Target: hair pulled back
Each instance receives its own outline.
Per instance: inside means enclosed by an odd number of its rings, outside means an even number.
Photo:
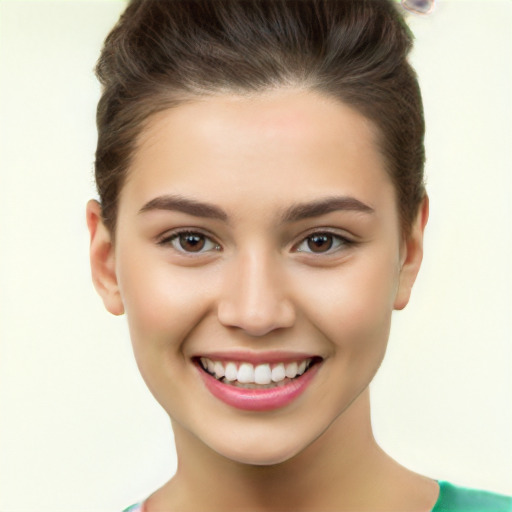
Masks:
[[[378,129],[380,149],[395,188],[403,232],[407,233],[425,194],[423,180],[424,154],[424,125],[421,96],[415,73],[406,59],[413,43],[411,34],[392,0],[132,0],[105,42],[95,71],[103,87],[97,111],[98,138],[95,167],[95,175],[105,225],[115,234],[118,197],[125,181],[138,136],[150,115],[199,96],[223,93],[247,94],[285,86],[300,87],[325,94],[349,105],[372,121]]]

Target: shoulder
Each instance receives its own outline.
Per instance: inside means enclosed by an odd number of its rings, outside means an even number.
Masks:
[[[512,497],[485,491],[460,487],[444,481],[439,481],[440,489],[439,498],[431,512],[512,512]]]

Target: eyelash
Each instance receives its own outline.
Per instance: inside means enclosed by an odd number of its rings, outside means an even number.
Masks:
[[[222,251],[221,246],[213,240],[211,236],[198,230],[180,230],[168,234],[156,243],[161,246],[171,246],[179,253],[187,256],[196,257],[205,254],[205,252]],[[298,243],[293,246],[293,250],[300,253],[314,255],[329,255],[335,253],[344,248],[347,248],[357,243],[341,235],[327,230],[319,230],[310,233],[306,236]],[[179,238],[186,235],[199,237],[214,246],[205,251],[200,250],[196,252],[183,250],[183,247],[178,247],[174,245],[175,241],[179,243]],[[304,244],[307,244],[314,236],[319,237],[326,236],[331,237],[332,244],[337,244],[336,248],[329,247],[326,251],[322,252],[307,251],[299,248]]]

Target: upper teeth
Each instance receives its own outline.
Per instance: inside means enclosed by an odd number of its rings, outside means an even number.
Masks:
[[[265,363],[256,365],[246,362],[234,362],[214,361],[205,357],[201,357],[200,360],[202,367],[218,379],[224,378],[227,381],[233,382],[262,384],[262,385],[281,382],[286,378],[294,378],[299,375],[302,375],[312,362],[311,358],[297,362],[286,363]]]

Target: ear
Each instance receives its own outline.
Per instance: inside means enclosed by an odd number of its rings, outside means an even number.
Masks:
[[[109,231],[102,221],[101,206],[96,200],[91,200],[87,203],[86,212],[87,223],[90,235],[90,260],[93,284],[101,297],[107,310],[114,315],[121,315],[125,312],[119,289],[115,269],[115,262],[114,245]]]
[[[409,235],[403,242],[401,253],[401,264],[399,284],[394,304],[394,309],[401,310],[408,304],[412,288],[420,268],[423,256],[423,244],[424,230],[428,220],[429,212],[429,201],[426,195],[421,204]]]

